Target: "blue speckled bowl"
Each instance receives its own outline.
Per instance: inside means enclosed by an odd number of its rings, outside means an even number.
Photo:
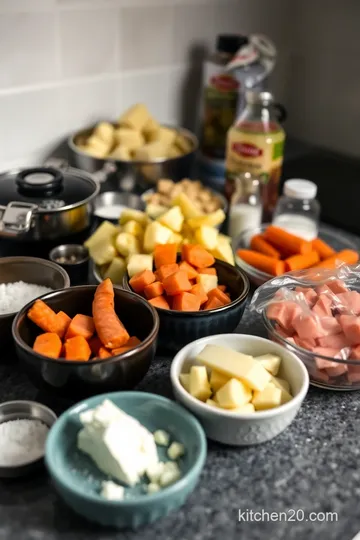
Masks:
[[[55,487],[59,494],[72,509],[86,518],[106,526],[121,528],[137,528],[165,516],[171,511],[181,506],[196,486],[206,458],[206,440],[204,432],[198,421],[182,407],[166,398],[152,394],[140,392],[115,392],[101,395],[82,401],[62,414],[50,431],[46,445],[45,462]],[[181,480],[155,494],[146,494],[141,485],[126,489],[125,499],[121,501],[107,501],[99,495],[101,482],[108,478],[100,472],[89,457],[78,450],[76,446],[77,433],[81,427],[79,413],[98,405],[105,399],[109,399],[126,412],[133,416],[152,432],[158,429],[164,429],[171,434],[171,440],[176,440],[185,444],[186,452],[179,462],[182,474]],[[160,460],[166,460],[165,454],[166,450],[158,447]]]

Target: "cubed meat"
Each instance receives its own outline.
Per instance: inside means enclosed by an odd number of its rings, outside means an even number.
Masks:
[[[316,348],[316,343],[315,339],[302,339],[295,335],[294,338],[293,338],[297,346],[298,346],[311,351],[315,346]]]
[[[353,383],[360,382],[360,364],[359,366],[350,364],[348,364],[347,380],[351,383]]]
[[[338,334],[342,332],[342,328],[337,319],[329,316],[330,317],[323,317],[320,322],[320,323],[325,335],[334,335]]]
[[[342,331],[341,333],[334,335],[330,335],[322,336],[317,339],[318,346],[323,347],[329,347],[335,349],[340,350],[349,346],[349,342],[344,333]]]
[[[280,303],[274,303],[269,306],[267,310],[267,315],[270,320],[275,320],[289,335],[293,329],[293,321],[296,316],[302,311],[300,306],[294,302],[287,302],[285,301]]]
[[[360,294],[356,291],[347,291],[349,292],[338,293],[337,298],[336,307],[342,308],[342,310],[351,314],[358,315],[360,314]]]
[[[321,294],[312,309],[313,313],[314,313],[320,317],[320,318],[330,316],[332,315],[331,307],[332,305],[332,301],[331,297],[326,295],[327,294]]]
[[[343,281],[339,279],[334,279],[336,280],[329,280],[327,284],[330,289],[333,293],[337,295],[337,294],[345,292],[348,292],[348,289]]]
[[[350,354],[349,353],[349,358],[352,359],[360,360],[360,345],[357,346],[352,348]],[[360,371],[360,364],[359,366],[359,373]]]
[[[301,314],[296,316],[292,323],[293,327],[297,333],[300,339],[316,339],[323,335],[323,331],[321,327],[318,319],[313,315],[307,315]]]
[[[339,317],[339,321],[346,338],[351,345],[360,345],[360,317],[349,315],[342,315]]]

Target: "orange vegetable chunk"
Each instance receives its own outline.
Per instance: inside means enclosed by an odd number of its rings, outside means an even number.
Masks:
[[[111,280],[108,278],[99,284],[94,295],[93,308],[93,319],[98,336],[105,347],[109,349],[120,347],[128,341],[130,336],[122,323],[119,319],[115,312],[114,305],[114,292]]]
[[[200,311],[200,301],[199,297],[195,295],[188,292],[183,292],[175,296],[174,295],[172,309],[179,311]]]
[[[39,354],[47,357],[54,358],[59,358],[61,354],[62,348],[62,343],[60,338],[57,333],[43,333],[36,337],[33,347],[33,350]]]
[[[280,259],[281,255],[279,251],[266,241],[263,235],[259,234],[253,236],[251,240],[250,245],[251,250],[256,251],[273,258]]]
[[[205,268],[211,266],[215,263],[215,259],[212,254],[209,253],[203,246],[199,245],[188,245],[185,251],[186,255],[185,257],[185,261],[197,268]]]
[[[158,269],[155,273],[156,277],[158,281],[162,282],[169,276],[173,274],[179,270],[179,266],[175,262],[175,264],[164,265]]]
[[[88,361],[91,355],[91,350],[89,345],[86,339],[83,336],[79,335],[68,339],[67,339],[64,345],[65,353],[65,357],[67,360],[80,361]]]
[[[164,296],[159,296],[149,300],[149,303],[153,305],[154,307],[164,309],[170,309],[170,308],[169,304]]]
[[[312,251],[312,246],[311,242],[307,241],[302,238],[296,236],[280,228],[273,225],[271,225],[265,230],[264,235],[265,239],[272,244],[274,244],[280,251],[284,250],[286,253],[295,254],[300,254],[305,255]]]
[[[199,283],[194,285],[193,285],[190,291],[190,293],[195,295],[199,298],[200,304],[201,305],[207,302],[208,298],[208,296],[205,291],[201,283]]]
[[[217,275],[216,269],[213,267],[209,267],[211,268],[203,268],[198,269],[199,274]]]
[[[212,299],[208,299],[203,308],[205,310],[215,309],[223,306],[224,305],[218,298],[214,297],[210,298]]]
[[[136,293],[140,294],[144,291],[145,287],[149,285],[155,281],[155,277],[154,273],[147,269],[146,269],[134,275],[129,281],[129,283],[131,287]]]
[[[104,347],[100,347],[98,353],[98,357],[101,359],[105,359],[113,356],[111,352],[107,349]]]
[[[94,336],[89,340],[89,344],[92,354],[97,357],[99,353],[99,349],[103,346],[98,336]]]
[[[82,314],[77,314],[71,321],[66,332],[65,339],[68,339],[77,336],[83,336],[87,341],[91,338],[95,331],[95,328],[93,318]]]
[[[144,292],[146,298],[149,299],[157,297],[162,295],[164,291],[164,287],[160,281],[155,281],[155,282],[145,287]]]
[[[231,302],[229,295],[228,295],[222,291],[217,287],[208,292],[208,298],[210,299],[215,297],[216,298],[224,305],[226,305]]]
[[[270,274],[276,276],[283,274],[285,271],[285,263],[277,259],[272,258],[254,251],[242,249],[237,250],[237,255],[243,260],[250,265],[262,271]]]
[[[343,250],[317,264],[315,268],[324,268],[333,269],[337,268],[341,264],[347,264],[351,265],[356,263],[359,259],[359,255],[356,251],[350,250]]]
[[[165,279],[163,283],[164,288],[167,295],[171,296],[179,294],[182,292],[190,291],[192,286],[189,280],[186,272],[182,270],[179,270]]]
[[[285,260],[285,267],[286,271],[292,271],[306,269],[317,264],[321,260],[317,251],[312,251],[305,255],[294,255],[290,257]]]
[[[55,312],[46,304],[41,300],[36,300],[32,306],[28,311],[27,315],[29,319],[33,322],[45,332],[50,333],[56,333],[60,335],[62,331],[62,324],[59,320]]]
[[[226,292],[226,286],[224,285],[218,285],[218,290],[219,288],[222,292]]]
[[[321,260],[324,260],[328,258],[333,256],[336,253],[335,250],[326,243],[321,239],[317,238],[312,241],[312,249],[317,252]]]
[[[66,312],[60,311],[56,314],[56,316],[61,326],[61,331],[60,329],[59,336],[60,338],[64,337],[65,334],[70,324],[71,320],[71,318],[65,313]]]
[[[176,263],[177,253],[177,248],[176,244],[164,244],[155,246],[154,253],[154,258],[155,268],[158,269],[162,266]]]
[[[197,270],[185,261],[182,261],[179,265],[179,269],[187,272],[189,280],[196,279],[196,278],[198,274]]]

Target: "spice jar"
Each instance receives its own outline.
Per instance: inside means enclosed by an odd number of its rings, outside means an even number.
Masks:
[[[233,176],[228,184],[229,213],[228,230],[230,236],[234,239],[247,229],[251,229],[259,227],[261,223],[262,211],[262,205],[260,191],[260,180],[250,173],[241,173]]]

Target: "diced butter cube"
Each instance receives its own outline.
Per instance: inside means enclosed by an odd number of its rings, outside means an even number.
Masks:
[[[178,480],[181,476],[181,472],[179,468],[175,462],[172,462],[173,466],[174,467],[167,467],[166,465],[168,464],[165,464],[165,469],[160,478],[160,484],[163,488],[173,483]]]
[[[229,381],[229,377],[221,373],[216,370],[212,370],[211,372],[210,379],[210,385],[214,393],[215,393],[223,386]]]
[[[190,377],[189,390],[191,395],[196,398],[202,401],[206,401],[211,395],[211,390],[206,369],[204,366],[192,366],[190,372]]]
[[[217,244],[218,240],[218,230],[212,227],[207,226],[202,224],[195,232],[195,240],[200,244],[205,247],[205,249],[211,250],[215,248]]]
[[[231,412],[235,412],[241,414],[246,414],[253,413],[255,412],[255,408],[253,404],[252,403],[249,403],[245,404],[240,407],[235,408],[230,410]]]
[[[245,404],[251,401],[252,397],[252,393],[250,389],[242,382],[237,379],[231,378],[216,394],[217,401],[221,407],[229,409],[240,407]]]
[[[281,404],[283,404],[291,400],[292,396],[290,392],[290,386],[288,382],[286,380],[275,377],[274,376],[271,380],[271,381],[275,386],[281,390]]]
[[[148,494],[151,494],[159,492],[161,488],[160,489],[160,485],[154,482],[152,482],[148,484],[147,489]]]
[[[189,393],[190,391],[190,374],[185,374],[181,373],[179,376],[180,381],[185,390],[187,390]]]
[[[279,370],[281,362],[281,357],[277,355],[269,353],[256,357],[255,356],[255,360],[259,361],[268,372],[275,376],[276,376]]]
[[[112,501],[119,500],[123,500],[125,491],[124,487],[117,484],[112,481],[103,481],[102,484],[101,496],[108,500],[114,500]]]
[[[152,483],[156,483],[160,480],[161,475],[164,471],[164,464],[163,462],[153,463],[150,467],[147,468],[146,473],[147,476]]]
[[[169,446],[167,453],[169,458],[175,461],[176,460],[183,456],[185,452],[185,448],[183,444],[175,441]]]
[[[262,391],[258,391],[254,392],[254,397],[253,395],[252,403],[256,410],[264,410],[271,409],[277,407],[281,404],[281,390],[271,383],[269,383]]]
[[[172,231],[158,222],[154,221],[146,227],[143,241],[144,247],[144,251],[151,253],[154,249],[156,245],[160,244],[164,244],[168,243],[172,233]]]
[[[153,255],[134,254],[129,256],[127,267],[127,271],[130,278],[136,274],[145,270],[153,270]]]
[[[167,446],[169,445],[170,437],[169,433],[163,430],[156,430],[153,435],[154,437],[155,443],[160,446]]]
[[[217,276],[213,275],[205,274],[199,274],[196,278],[197,283],[200,283],[203,287],[206,293],[213,289],[217,287],[218,283],[218,279]]]
[[[218,407],[220,407],[218,403],[212,399],[207,399],[206,402],[206,404],[212,407],[220,408]]]
[[[184,219],[184,217],[180,207],[178,206],[174,206],[159,217],[158,220],[161,224],[167,227],[173,231],[177,233],[181,231]]]
[[[239,379],[246,383],[249,388],[255,390],[262,391],[271,380],[271,376],[260,363],[255,360],[252,356],[246,355],[229,348],[215,345],[208,345],[197,355],[197,360],[211,369],[214,369],[232,378]]]

